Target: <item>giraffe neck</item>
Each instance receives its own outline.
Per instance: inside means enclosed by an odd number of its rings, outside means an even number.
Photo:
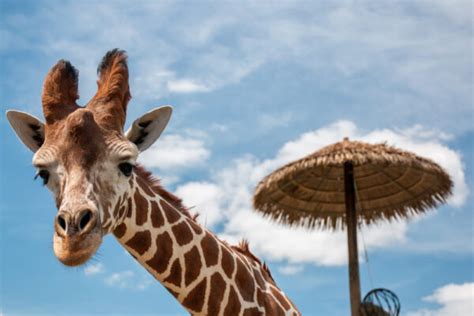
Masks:
[[[297,310],[284,294],[278,289],[265,266],[249,252],[245,243],[241,248],[231,246],[220,240],[212,233],[195,222],[184,209],[179,210],[176,201],[171,200],[172,194],[157,191],[156,187],[138,175],[134,175],[133,194],[125,203],[128,210],[124,221],[114,229],[114,235],[133,257],[150,273],[193,315],[260,315],[267,314],[298,315]]]

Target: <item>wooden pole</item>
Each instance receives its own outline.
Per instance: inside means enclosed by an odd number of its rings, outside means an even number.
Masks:
[[[360,308],[361,296],[360,291],[359,268],[358,256],[357,239],[357,217],[355,203],[355,196],[354,177],[353,164],[347,161],[344,165],[344,177],[345,195],[346,217],[347,233],[348,239],[349,277],[351,312],[352,316],[360,316]]]

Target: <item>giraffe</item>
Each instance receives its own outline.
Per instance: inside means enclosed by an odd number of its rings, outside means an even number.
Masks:
[[[10,110],[6,115],[18,138],[34,153],[33,161],[37,174],[52,193],[58,210],[54,221],[53,250],[58,260],[66,266],[82,265],[94,256],[106,234],[113,234],[122,246],[193,315],[300,315],[297,308],[276,284],[267,266],[251,253],[247,241],[233,247],[199,224],[183,205],[180,199],[163,188],[158,180],[137,163],[137,157],[158,139],[170,119],[172,108],[166,105],[153,110],[134,121],[127,133],[123,131],[128,103],[131,97],[128,79],[127,55],[123,50],[114,49],[106,53],[98,67],[98,91],[84,107],[78,105],[78,72],[68,61],[60,60],[51,69],[45,79],[42,94],[42,104],[45,123],[28,113]]]

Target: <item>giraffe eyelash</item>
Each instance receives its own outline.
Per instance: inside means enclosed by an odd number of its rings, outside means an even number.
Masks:
[[[34,181],[35,180],[39,177],[43,180],[43,185],[46,185],[48,182],[50,175],[49,171],[45,169],[41,169],[39,170],[38,170],[34,177]]]

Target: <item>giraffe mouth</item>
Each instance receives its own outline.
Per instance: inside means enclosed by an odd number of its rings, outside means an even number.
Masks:
[[[95,229],[86,235],[78,236],[67,236],[63,237],[55,233],[53,239],[53,246],[55,255],[61,263],[67,266],[78,266],[85,263],[94,256],[101,244],[102,240],[102,235],[100,229]]]

